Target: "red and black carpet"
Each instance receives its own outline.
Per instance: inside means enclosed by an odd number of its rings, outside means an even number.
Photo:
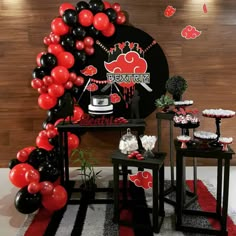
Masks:
[[[139,201],[136,207],[125,209],[121,211],[121,219],[129,221],[132,223],[132,227],[120,226],[112,222],[113,212],[113,204],[86,204],[86,202],[82,204],[68,204],[66,208],[54,213],[51,213],[44,209],[40,209],[37,213],[28,215],[24,223],[16,236],[70,236],[68,235],[77,236],[151,236],[158,235],[152,233],[151,226],[151,218],[147,207],[152,205],[151,190],[147,191],[137,187],[131,183],[130,197]],[[212,186],[204,184],[202,181],[198,181],[198,201],[192,204],[191,207],[195,209],[201,209],[209,211],[214,211],[216,202],[214,196],[214,190]],[[161,229],[160,236],[167,236],[174,235],[178,236],[185,235],[197,235],[199,234],[185,233],[175,231],[175,218],[173,206],[166,204],[165,209],[166,214]],[[199,225],[210,228],[215,228],[219,227],[216,222],[203,217],[193,218],[189,217],[183,220],[188,224]],[[236,235],[236,226],[232,219],[232,217],[228,216],[228,228],[229,236],[232,236]],[[193,181],[187,181],[188,189],[192,189]],[[166,180],[166,187],[170,183]]]

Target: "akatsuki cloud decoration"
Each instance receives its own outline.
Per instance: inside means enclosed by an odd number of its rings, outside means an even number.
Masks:
[[[126,17],[119,3],[110,4],[108,1],[92,0],[88,3],[84,1],[78,2],[75,6],[69,3],[64,3],[59,6],[59,16],[55,17],[51,22],[51,31],[43,40],[45,47],[43,51],[38,53],[36,60],[37,67],[33,70],[31,85],[39,94],[38,100],[38,104],[41,109],[48,111],[48,117],[43,123],[43,129],[36,138],[36,144],[19,150],[15,159],[11,160],[9,164],[10,171],[9,178],[12,184],[19,189],[15,197],[15,206],[18,211],[25,214],[31,213],[37,210],[42,206],[51,211],[59,210],[65,206],[67,201],[67,192],[64,186],[60,185],[60,171],[58,161],[58,154],[55,147],[58,145],[58,134],[56,126],[62,119],[68,119],[68,116],[72,116],[72,122],[76,122],[80,121],[84,114],[84,110],[79,106],[74,103],[81,94],[84,88],[83,86],[89,77],[97,73],[97,69],[91,66],[86,67],[86,63],[89,58],[96,53],[95,43],[98,38],[100,40],[112,37],[116,31],[116,27],[125,23]],[[80,142],[79,138],[71,132],[68,137],[68,146],[70,150],[78,147]],[[96,83],[92,83],[87,89],[94,92],[98,87]],[[119,99],[117,94],[114,94],[112,100],[116,103]]]

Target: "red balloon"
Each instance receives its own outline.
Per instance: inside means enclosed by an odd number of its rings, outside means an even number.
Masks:
[[[61,97],[64,93],[64,87],[60,84],[53,84],[49,86],[48,89],[48,93],[51,97],[55,97],[56,98]]]
[[[56,56],[65,50],[63,48],[60,44],[50,44],[48,47],[48,52],[54,54]]]
[[[33,169],[30,170],[25,173],[25,178],[29,183],[34,182],[39,182],[40,178],[40,173],[37,171],[39,170]]]
[[[121,7],[119,3],[115,3],[111,5],[113,6],[112,7],[117,13],[121,11]]]
[[[47,138],[47,131],[45,130],[43,130],[39,132],[38,136],[43,138]]]
[[[50,76],[44,76],[43,79],[44,85],[48,86],[52,84],[54,83],[52,82],[54,82],[52,77]]]
[[[81,41],[76,41],[76,49],[81,50],[83,50],[85,46],[83,41],[79,40]]]
[[[93,55],[95,51],[93,47],[85,47],[85,53],[88,55]]]
[[[101,13],[97,13],[94,17],[93,21],[93,25],[96,29],[101,31],[106,29],[109,25],[110,21],[109,23],[109,19],[108,17],[105,13],[99,12]]]
[[[61,4],[59,8],[59,13],[61,17],[65,11],[69,9],[71,9],[75,10],[75,8],[72,4],[68,3],[65,3]]]
[[[53,148],[53,146],[49,143],[48,138],[44,138],[44,137],[37,136],[36,140],[36,144],[38,148],[42,148],[48,150],[46,151],[51,151]]]
[[[38,93],[43,94],[47,93],[47,87],[48,86],[44,85],[43,86],[37,89]]]
[[[54,124],[55,127],[65,119],[61,118],[57,120]]]
[[[50,138],[54,138],[58,133],[56,127],[55,129],[51,129],[46,131],[47,133],[47,137]]]
[[[78,20],[81,25],[87,27],[92,25],[93,23],[93,18],[94,18],[93,14],[90,10],[84,9],[80,11],[78,15]]]
[[[51,130],[55,129],[55,125],[50,123],[46,125],[46,130]]]
[[[60,36],[53,33],[50,35],[51,43],[56,44],[60,43]]]
[[[94,44],[94,39],[92,37],[88,36],[84,38],[83,43],[84,41],[84,46],[87,47],[92,47]]]
[[[59,185],[55,187],[54,187],[53,191],[51,195],[42,195],[42,204],[46,209],[50,211],[54,211],[58,210],[62,208],[66,205],[68,197],[67,193],[64,187],[60,185]]]
[[[25,150],[23,149],[17,152],[17,159],[21,162],[26,162],[28,159],[29,153]]]
[[[76,78],[77,79],[72,82],[77,86],[82,86],[84,83],[84,78],[81,76],[79,76]]]
[[[50,45],[51,43],[51,39],[47,36],[45,37],[44,37],[43,41],[45,45]]]
[[[79,138],[74,134],[70,133],[69,135],[68,133],[68,149],[72,149],[70,150],[76,149],[79,145],[80,141],[79,143]]]
[[[67,81],[64,86],[64,88],[68,90],[72,88],[73,86],[73,82],[71,81]]]
[[[103,4],[104,4],[104,8],[107,9],[112,7],[110,3],[106,1],[104,1]]]
[[[53,192],[54,187],[53,183],[52,183],[49,181],[44,181],[40,182],[40,193],[43,195],[51,195]]]
[[[73,82],[77,77],[76,73],[72,72],[70,74],[69,80]]]
[[[69,31],[70,27],[64,23],[63,19],[58,17],[54,19],[51,23],[51,28],[53,33],[60,36],[63,35],[67,34]]]
[[[31,83],[32,88],[37,89],[42,87],[43,85],[43,81],[40,79],[35,78],[35,79],[32,80]]]
[[[30,170],[35,169],[32,166],[26,163],[22,163],[18,164],[11,169],[9,173],[9,178],[12,184],[17,187],[20,188],[24,187],[29,184],[25,177],[25,173]]]
[[[51,96],[47,93],[45,93],[41,94],[38,98],[38,105],[43,109],[48,110],[54,107],[57,103],[57,98]]]
[[[51,72],[51,76],[52,76],[55,82],[56,83],[61,84],[66,83],[69,78],[70,75],[68,69],[66,67],[62,66],[57,66],[53,68]]]
[[[72,120],[75,122],[79,122],[82,118],[84,116],[84,112],[82,108],[78,106],[75,106],[74,108],[74,112],[73,110],[74,116],[73,114]]]
[[[36,58],[36,60],[37,66],[39,66],[40,68],[41,64],[40,60],[42,55],[46,54],[46,52],[42,52],[38,53],[38,54]]]
[[[39,183],[37,182],[32,182],[28,185],[27,189],[29,193],[34,194],[40,191],[40,187],[41,187]]]
[[[26,150],[28,153],[29,154],[35,149],[37,148],[33,146],[28,146],[30,147],[26,147],[22,150]]]
[[[71,68],[74,64],[74,60],[75,62],[74,56],[69,52],[61,52],[57,57],[57,61],[59,66],[64,66],[66,68]]]
[[[102,31],[102,34],[106,37],[111,37],[115,32],[115,27],[113,23],[109,23],[109,24],[108,28]]]
[[[122,12],[118,12],[117,15],[116,23],[119,24],[124,24],[126,20],[126,16],[125,16],[124,12],[120,11]]]

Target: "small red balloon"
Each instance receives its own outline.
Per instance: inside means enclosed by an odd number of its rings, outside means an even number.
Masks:
[[[31,83],[32,88],[37,89],[42,87],[43,85],[43,81],[40,79],[35,78],[35,79],[32,80]]]
[[[93,47],[85,47],[85,53],[90,56],[91,55],[93,55],[95,51]]]
[[[109,24],[108,28],[102,31],[102,34],[106,37],[111,37],[115,32],[115,28],[114,24],[110,23]]]
[[[32,182],[28,185],[27,189],[29,193],[34,194],[39,192],[41,187],[39,183],[37,182]]]
[[[60,84],[53,84],[49,86],[48,89],[48,94],[52,97],[57,97],[55,98],[61,97],[64,93],[64,86],[63,86]]]
[[[125,16],[124,12],[120,11],[122,12],[118,12],[117,15],[116,23],[119,24],[124,24],[126,20],[126,16]]]
[[[58,17],[54,19],[53,20],[51,23],[51,28],[53,33],[60,36],[63,35],[67,34],[69,31],[70,27],[64,23],[63,19]]]
[[[92,37],[88,36],[84,38],[83,43],[84,41],[84,46],[87,47],[92,47],[94,44],[94,39]]]
[[[77,77],[76,73],[72,72],[71,71],[69,78],[69,80],[73,82]]]
[[[37,89],[38,93],[43,94],[47,93],[47,87],[48,86],[44,85],[43,86]]]
[[[36,60],[37,66],[39,66],[40,68],[41,64],[40,60],[42,55],[46,54],[46,52],[42,52],[38,53],[38,54],[36,58]]]
[[[53,146],[49,143],[48,138],[43,138],[38,136],[36,139],[36,144],[38,148],[42,148],[48,151],[51,151],[52,150],[54,146]]]
[[[82,118],[84,116],[84,112],[82,108],[78,106],[75,106],[74,109],[74,113],[72,119],[74,122],[79,122]]]
[[[52,77],[50,76],[44,76],[43,79],[44,84],[47,86],[51,85],[52,83],[53,85],[53,81],[54,82]]]
[[[43,41],[45,45],[50,45],[51,43],[51,39],[50,38],[46,36],[47,37],[44,37]]]
[[[50,36],[51,42],[51,43],[56,44],[60,43],[60,36],[55,34],[53,34]]]
[[[47,137],[50,138],[54,138],[58,133],[56,129],[51,129],[47,131]]]
[[[69,135],[68,133],[68,149],[72,149],[71,150],[76,148],[78,147],[80,142],[78,137],[74,134],[70,133]]]
[[[83,41],[79,40],[80,41],[76,41],[76,49],[81,50],[83,50],[85,46]]]
[[[67,81],[64,86],[64,88],[68,90],[72,88],[73,86],[73,82],[71,81]]]
[[[21,162],[26,162],[28,159],[29,153],[25,150],[23,149],[17,152],[17,159]]]
[[[54,187],[53,183],[52,183],[49,181],[44,181],[40,182],[40,193],[43,195],[51,195],[53,192]]]
[[[40,178],[40,173],[37,171],[39,170],[33,169],[30,170],[25,173],[25,178],[29,183],[32,182],[39,182]]]
[[[121,7],[119,3],[115,3],[111,5],[113,6],[112,7],[117,13],[121,11]]]
[[[82,86],[84,83],[84,78],[81,76],[79,76],[76,78],[77,79],[72,82],[77,86]]]
[[[107,9],[112,7],[112,6],[109,2],[105,1],[103,2],[104,6],[104,9]]]

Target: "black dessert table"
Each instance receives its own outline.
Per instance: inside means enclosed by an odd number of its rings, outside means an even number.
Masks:
[[[228,151],[222,151],[222,147],[210,147],[206,149],[199,148],[198,146],[194,147],[188,147],[185,149],[180,149],[181,143],[175,140],[176,156],[176,186],[178,186],[176,189],[176,200],[178,204],[176,204],[176,230],[183,231],[202,233],[213,235],[228,235],[227,228],[227,219],[228,203],[229,181],[230,160],[232,159],[232,155],[236,153],[229,147]],[[216,159],[217,163],[217,187],[216,208],[215,212],[209,212],[198,210],[187,209],[184,207],[185,177],[184,171],[185,173],[184,159],[189,158],[207,158]],[[186,215],[203,216],[216,219],[221,226],[219,230],[203,228],[197,225],[183,225],[183,217],[184,213]]]
[[[153,231],[157,233],[159,232],[165,215],[164,206],[164,160],[167,153],[162,153],[158,152],[154,153],[154,157],[146,158],[142,160],[132,159],[128,159],[127,155],[123,154],[118,150],[113,153],[112,158],[113,167],[114,189],[114,222],[122,224],[123,223],[119,219],[119,190],[120,192],[119,185],[119,166],[123,167],[122,168],[123,176],[123,204],[127,199],[127,173],[128,175],[127,168],[130,167],[137,167],[141,169],[152,169],[153,185],[152,189],[153,197],[152,217],[153,221]]]
[[[60,158],[59,156],[60,162],[61,180],[61,184],[65,186],[69,186],[69,169],[68,148],[68,132],[76,133],[76,134],[80,133],[98,131],[115,131],[117,130],[121,132],[126,131],[128,127],[129,128],[133,131],[137,131],[137,136],[144,134],[146,124],[144,119],[131,119],[127,121],[129,122],[128,123],[122,124],[116,124],[114,123],[110,124],[98,125],[97,124],[91,125],[81,125],[78,123],[74,124],[68,123],[64,123],[62,122],[57,125],[57,127],[59,135],[59,148]],[[141,148],[141,144],[139,143],[139,144]]]

